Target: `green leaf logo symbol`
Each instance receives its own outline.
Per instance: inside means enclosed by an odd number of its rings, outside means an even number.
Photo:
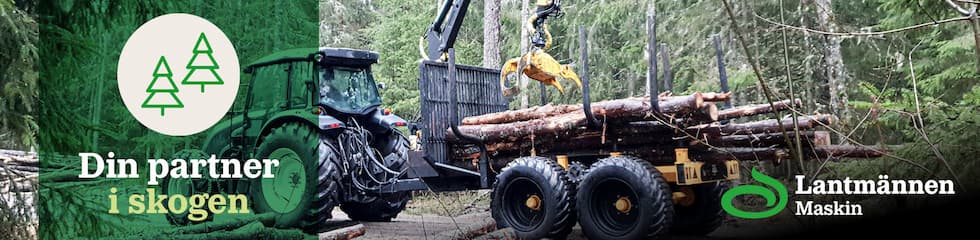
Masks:
[[[768,186],[776,191],[775,193],[767,187],[756,185],[744,185],[733,188],[725,192],[721,200],[721,204],[724,210],[735,217],[750,219],[757,219],[770,217],[776,215],[786,207],[788,198],[788,193],[786,187],[776,179],[761,173],[757,169],[753,168],[751,172],[752,178]],[[735,197],[743,194],[758,195],[765,199],[768,210],[758,212],[746,211],[737,208],[731,203]]]

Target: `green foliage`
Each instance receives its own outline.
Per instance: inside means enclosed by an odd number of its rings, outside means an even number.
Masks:
[[[25,149],[37,146],[35,141],[38,129],[36,117],[37,107],[38,88],[37,83],[38,77],[35,67],[38,57],[37,43],[38,39],[38,26],[34,19],[33,14],[15,6],[12,1],[0,0],[0,47],[0,71],[0,86],[4,87],[0,95],[0,147]]]

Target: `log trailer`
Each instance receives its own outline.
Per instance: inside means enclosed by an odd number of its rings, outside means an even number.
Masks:
[[[660,237],[670,232],[681,234],[707,234],[719,227],[725,215],[721,207],[721,196],[729,187],[729,181],[740,178],[739,160],[789,160],[787,137],[793,135],[793,126],[799,128],[806,158],[851,157],[861,158],[878,157],[885,153],[883,149],[830,145],[828,132],[806,130],[831,124],[835,117],[827,115],[804,116],[798,119],[766,120],[744,123],[731,123],[732,119],[790,109],[801,105],[798,99],[731,108],[719,41],[715,40],[723,93],[696,93],[684,96],[669,96],[658,91],[656,37],[651,33],[648,44],[650,55],[647,97],[623,99],[591,103],[589,87],[588,58],[585,29],[579,27],[581,58],[577,64],[583,87],[581,105],[547,105],[526,109],[508,111],[508,100],[502,93],[504,86],[493,82],[501,76],[501,70],[456,64],[453,45],[469,0],[447,0],[423,40],[428,42],[427,59],[419,63],[420,121],[414,124],[406,178],[419,178],[432,190],[492,189],[491,212],[499,227],[511,227],[521,239],[564,238],[577,222],[591,239],[639,239]],[[538,1],[539,10],[545,4],[557,5],[556,1]],[[712,102],[726,102],[722,111]],[[654,34],[655,23],[646,27]],[[547,103],[546,94],[542,94],[542,104]]]
[[[419,44],[425,59],[419,63],[420,119],[412,124],[380,107],[381,100],[371,68],[380,56],[371,51],[331,48],[289,50],[262,58],[244,69],[251,78],[242,84],[244,102],[210,131],[202,149],[180,151],[173,159],[202,159],[213,153],[221,158],[278,158],[281,163],[274,177],[243,181],[208,179],[164,179],[161,185],[164,194],[227,193],[249,193],[251,209],[258,213],[275,213],[275,221],[267,222],[278,227],[298,227],[315,234],[327,226],[331,210],[337,206],[356,221],[389,221],[404,209],[413,191],[492,190],[491,214],[499,226],[512,228],[519,238],[564,238],[577,222],[591,239],[642,239],[673,233],[706,234],[718,227],[724,217],[720,202],[729,180],[740,178],[739,160],[788,159],[786,123],[804,130],[831,123],[833,116],[822,115],[803,117],[795,122],[768,120],[745,123],[726,122],[734,118],[789,109],[799,104],[798,99],[719,110],[715,103],[729,100],[722,64],[722,93],[698,93],[682,96],[659,94],[655,71],[650,71],[648,96],[591,103],[589,88],[588,59],[583,27],[579,29],[582,58],[577,64],[582,86],[582,105],[551,105],[508,111],[508,100],[502,93],[501,70],[456,64],[454,45],[470,0],[446,0]],[[806,142],[807,157],[877,157],[882,150],[830,145],[826,132],[808,131],[799,134]],[[168,219],[176,225],[191,224],[186,215],[168,214]],[[650,34],[650,68],[656,68],[655,35]],[[548,11],[557,11],[558,1],[541,0]],[[407,125],[411,129],[408,138],[396,129]]]

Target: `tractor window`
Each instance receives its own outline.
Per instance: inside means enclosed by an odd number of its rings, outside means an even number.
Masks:
[[[287,73],[286,70],[287,65],[283,64],[277,64],[257,68],[252,82],[251,95],[251,103],[249,108],[252,110],[261,110],[275,108],[285,104],[285,90]]]
[[[292,63],[293,67],[290,78],[291,79],[290,92],[291,95],[289,100],[292,107],[306,107],[310,99],[310,91],[306,83],[307,81],[311,81],[313,76],[313,63],[306,61],[298,61]]]
[[[335,110],[346,113],[355,114],[362,114],[381,104],[381,100],[372,75],[370,69],[333,66],[328,66],[320,69],[320,103]]]

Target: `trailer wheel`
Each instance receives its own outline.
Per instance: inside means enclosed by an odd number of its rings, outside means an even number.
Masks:
[[[410,192],[398,192],[396,193],[390,193],[374,197],[370,202],[348,202],[341,205],[341,210],[348,214],[351,219],[357,221],[387,222],[396,217],[406,206],[411,197]],[[401,134],[393,133],[391,137],[394,142],[394,148],[384,158],[385,165],[392,170],[401,171],[407,168],[409,145],[408,139]]]
[[[561,239],[569,234],[576,221],[575,208],[575,190],[571,181],[562,167],[550,159],[542,157],[522,157],[511,162],[497,177],[493,187],[491,207],[493,217],[500,228],[511,227],[519,239],[538,239],[546,237]]]
[[[580,223],[585,234],[591,239],[636,239],[657,238],[664,235],[669,231],[673,217],[672,193],[668,184],[658,170],[647,161],[631,156],[615,156],[602,159],[593,165],[579,186],[577,197],[580,206],[579,211]]]
[[[312,128],[299,123],[288,123],[272,130],[263,140],[257,151],[257,158],[279,159],[279,167],[274,169],[275,178],[258,178],[251,182],[250,190],[253,206],[256,213],[272,212],[276,214],[274,226],[282,228],[301,226],[306,232],[312,233],[320,230],[331,216],[331,211],[338,201],[340,173],[338,167],[337,153],[320,140],[320,134]]]
[[[678,204],[675,205],[675,215],[672,232],[677,233],[691,235],[705,235],[715,230],[720,226],[725,215],[721,206],[721,199],[723,194],[729,187],[728,182],[717,182],[713,183],[702,184],[690,187],[694,195],[693,201],[688,205]]]

